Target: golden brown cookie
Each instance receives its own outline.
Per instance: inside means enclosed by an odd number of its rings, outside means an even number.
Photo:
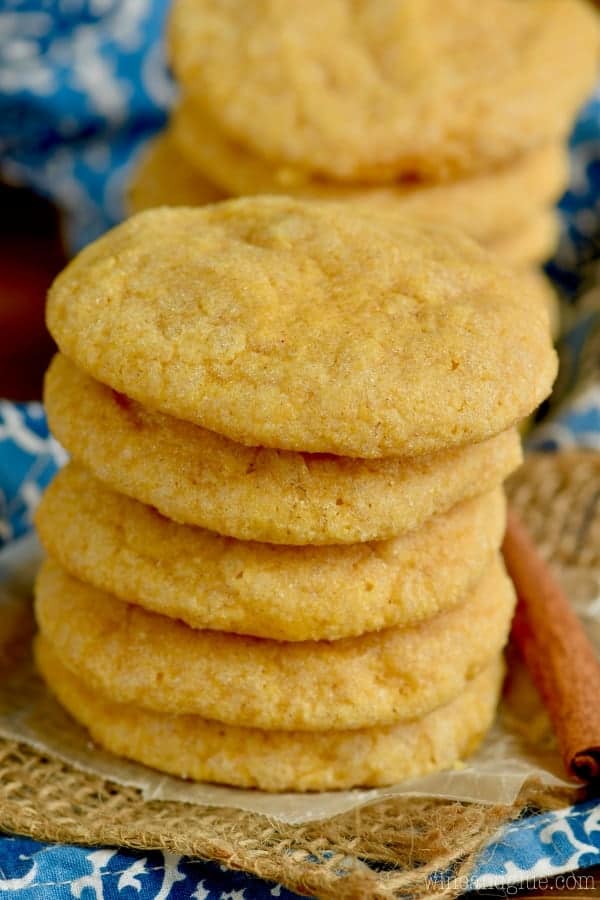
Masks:
[[[424,623],[406,628],[396,628],[338,641],[287,643],[218,632],[193,630],[179,621],[152,613],[74,579],[49,559],[41,569],[36,585],[36,614],[40,630],[68,668],[105,698],[162,712],[191,713],[235,725],[286,730],[333,730],[389,724],[422,716],[458,695],[472,676],[491,662],[506,643],[514,605],[514,591],[498,557],[463,604]]]
[[[100,381],[150,407],[221,433],[242,444],[370,458],[423,454],[486,439],[515,424],[546,398],[557,370],[546,317],[515,278],[471,240],[450,229],[349,204],[322,204],[279,197],[250,197],[195,209],[157,209],[136,215],[84,249],[54,282],[49,295],[47,317],[50,330],[63,353]]]
[[[565,137],[595,78],[599,43],[597,18],[587,4],[578,0],[490,0],[478,4],[464,0],[366,0],[358,5],[342,0],[279,0],[267,3],[262,0],[176,0],[170,22],[171,61],[185,92],[212,115],[229,136],[268,161],[273,167],[319,173],[341,180],[393,178],[403,173],[419,173],[438,180],[484,170],[513,159],[529,149]]]
[[[537,296],[541,305],[546,309],[548,315],[550,331],[555,341],[558,337],[561,330],[561,311],[559,295],[553,284],[547,276],[539,269],[532,267],[528,267],[520,271],[520,277],[526,280],[531,294]]]
[[[112,491],[73,462],[60,472],[45,493],[36,515],[37,529],[46,551],[75,577],[152,611],[185,621],[191,627],[212,629],[288,641],[338,639],[386,627],[413,624],[459,604],[479,580],[501,544],[505,520],[505,500],[500,490],[463,502],[444,515],[434,517],[424,528],[385,542],[329,547],[293,547],[240,541],[169,521],[152,508]]]
[[[500,167],[472,176],[440,184],[416,179],[384,185],[343,183],[310,177],[294,178],[295,173],[273,167],[268,161],[252,155],[238,144],[229,141],[199,107],[184,99],[173,115],[171,122],[169,161],[165,160],[165,168],[187,171],[188,191],[179,191],[172,202],[164,193],[163,201],[179,205],[200,205],[203,201],[205,179],[220,185],[224,193],[238,195],[265,193],[281,193],[320,200],[360,202],[442,223],[459,228],[472,237],[484,243],[526,224],[539,211],[550,208],[565,190],[568,178],[568,157],[566,145],[556,143],[537,148]]]
[[[101,697],[62,664],[59,657],[45,640],[38,638],[35,646],[37,665],[53,693],[72,715],[88,728],[93,739],[114,753],[181,777],[272,791],[306,791],[385,785],[450,767],[475,749],[493,720],[504,669],[499,659],[476,676],[455,699],[418,720],[399,725],[339,732],[293,732],[267,731],[229,726],[192,715],[159,714],[139,707],[114,703]]]
[[[155,507],[168,518],[242,539],[283,544],[343,544],[388,538],[418,527],[434,515],[442,514],[462,500],[495,488],[521,461],[520,440],[513,430],[484,442],[415,459],[360,460],[245,447],[204,429],[146,409],[85,375],[60,354],[53,361],[46,376],[45,403],[51,429],[73,457],[113,489]]]
[[[560,219],[556,211],[550,210],[537,216],[524,226],[492,241],[488,245],[489,250],[503,260],[521,268],[540,265],[549,259],[555,251],[560,235]]]
[[[144,149],[135,167],[128,188],[128,209],[131,214],[147,209],[165,205],[176,206],[201,206],[224,198],[225,193],[199,174],[183,160],[171,138],[170,133],[167,131],[155,138]]]

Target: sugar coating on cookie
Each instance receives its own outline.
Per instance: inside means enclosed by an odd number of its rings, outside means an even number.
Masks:
[[[290,641],[337,639],[387,627],[414,624],[460,603],[480,578],[501,544],[505,521],[505,501],[501,489],[464,502],[403,537],[382,542],[330,547],[294,547],[234,540],[200,528],[176,524],[149,507],[111,490],[73,462],[60,472],[45,492],[36,514],[36,526],[44,548],[66,571],[83,581],[154,612],[182,620],[191,626]]]
[[[57,278],[49,294],[46,321],[62,352],[94,377],[148,406],[220,433],[244,444],[369,458],[423,454],[484,439],[505,430],[533,410],[548,394],[556,373],[556,357],[550,342],[547,319],[518,280],[471,240],[450,229],[349,204],[316,203],[280,197],[250,197],[196,209],[155,209],[134,216],[82,251]]]
[[[444,183],[415,179],[380,185],[329,181],[309,176],[295,178],[276,169],[265,160],[251,154],[238,144],[229,141],[199,107],[184,99],[172,115],[169,134],[165,137],[163,202],[173,205],[197,205],[204,202],[206,179],[218,184],[226,194],[241,195],[264,193],[285,194],[322,200],[358,202],[395,210],[459,228],[474,239],[485,242],[528,222],[533,210],[551,208],[564,191],[568,182],[568,153],[565,145],[555,143],[531,150],[503,165],[481,173]],[[186,191],[169,190],[170,171],[186,172]]]
[[[282,171],[318,172],[337,179],[383,179],[416,172],[439,180],[490,168],[540,144],[567,136],[576,112],[594,85],[599,44],[598,25],[593,10],[579,0],[489,0],[475,5],[471,0],[445,0],[442,14],[438,0],[367,0],[358,5],[344,0],[229,0],[176,0],[170,20],[170,58],[185,92],[214,117],[228,135]]]
[[[499,559],[493,563],[463,604],[415,627],[392,629],[338,641],[287,643],[224,633],[194,630],[180,622],[142,609],[75,579],[49,559],[43,566],[36,582],[36,615],[41,633],[58,653],[65,665],[106,698],[164,712],[191,713],[230,724],[286,730],[323,730],[365,727],[409,720],[423,715],[457,695],[473,675],[492,661],[506,643],[514,606],[514,591]]]
[[[34,646],[37,665],[46,682],[63,706],[90,731],[92,738],[112,752],[180,777],[272,791],[312,791],[390,784],[451,766],[475,750],[493,720],[504,671],[501,660],[497,659],[470,681],[456,698],[419,720],[399,725],[338,732],[280,732],[229,726],[190,715],[163,714],[105,699],[62,664],[59,656],[48,642],[38,637]]]
[[[152,506],[171,519],[242,539],[282,544],[344,544],[385,539],[419,527],[431,517],[445,512],[459,501],[493,489],[521,463],[522,455],[519,435],[512,429],[484,442],[413,459],[364,460],[245,447],[206,429],[152,411],[90,378],[60,354],[53,360],[46,377],[44,399],[50,428],[72,457],[117,491]]]

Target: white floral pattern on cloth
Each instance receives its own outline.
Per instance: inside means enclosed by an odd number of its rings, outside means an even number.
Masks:
[[[600,802],[593,800],[560,811],[522,818],[518,821],[502,829],[495,839],[491,841],[480,856],[471,875],[469,889],[475,890],[525,882],[528,889],[535,887],[536,881],[574,870],[583,870],[600,864]],[[600,878],[596,887],[600,887]]]
[[[124,191],[130,167],[141,145],[163,125],[174,93],[164,58],[162,33],[169,0],[5,0],[0,6],[0,176],[10,183],[30,187],[52,200],[62,212],[67,243],[71,250],[78,249],[124,217]]]
[[[0,841],[0,896],[22,900],[68,900],[108,900],[114,898],[152,900],[270,900],[274,898],[289,900],[300,896],[283,888],[226,868],[215,863],[190,859],[166,852],[152,851],[143,854],[123,850],[82,848],[63,845],[46,845],[27,838],[9,837]]]
[[[66,453],[48,432],[43,406],[37,403],[15,404],[0,400],[0,547],[6,542],[17,538],[32,529],[32,516],[44,488],[49,482],[59,466],[66,461]]]

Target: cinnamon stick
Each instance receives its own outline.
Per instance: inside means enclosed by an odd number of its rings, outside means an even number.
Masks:
[[[512,634],[547,709],[556,735],[563,760],[568,773],[582,781],[590,781],[600,778],[600,661],[568,599],[537,550],[526,529],[514,512],[510,511],[503,548],[505,563],[517,591],[518,599]]]

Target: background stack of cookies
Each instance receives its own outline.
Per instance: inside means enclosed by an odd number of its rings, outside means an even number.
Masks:
[[[530,268],[550,258],[558,237],[558,218],[552,208],[567,184],[566,140],[576,113],[594,83],[599,45],[596,14],[581,0],[489,0],[475,4],[467,0],[386,0],[369,0],[358,8],[341,0],[312,0],[308,3],[195,0],[176,0],[170,22],[170,58],[182,95],[168,128],[145,155],[130,190],[133,211],[163,204],[197,205],[227,196],[281,193],[321,199],[358,201],[456,226],[519,267]]]
[[[309,790],[389,783],[451,765],[475,748],[493,718],[502,676],[501,652],[509,631],[515,596],[499,556],[505,513],[501,482],[521,459],[515,425],[548,394],[557,367],[544,311],[472,241],[448,229],[347,205],[256,197],[195,209],[149,211],[135,217],[83,251],[56,281],[49,298],[48,322],[61,351],[48,372],[45,398],[50,425],[73,459],[46,493],[38,513],[38,531],[50,556],[37,582],[38,665],[54,693],[103,746],[178,776],[274,790]]]

